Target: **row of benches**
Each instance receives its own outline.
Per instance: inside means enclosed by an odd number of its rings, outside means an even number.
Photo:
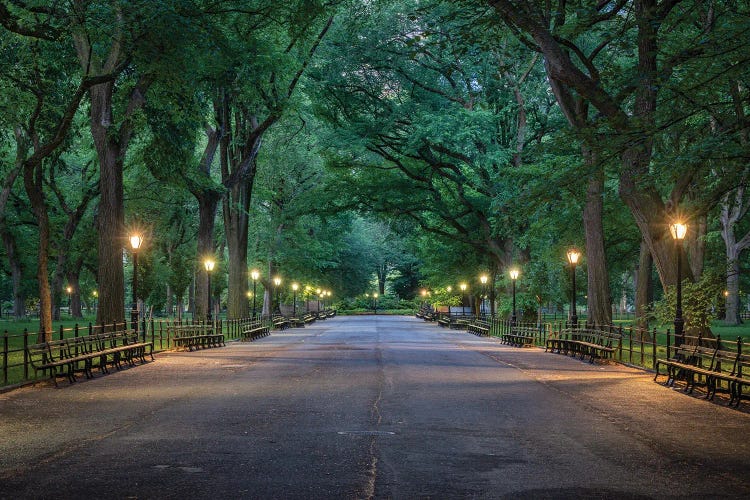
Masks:
[[[225,345],[224,335],[221,331],[220,322],[216,328],[213,324],[205,324],[194,324],[172,325],[167,327],[168,336],[171,340],[174,347],[178,349],[187,349],[191,351],[195,349],[204,348],[219,347]]]
[[[592,363],[597,359],[607,359],[612,358],[614,353],[620,348],[622,337],[619,332],[585,328],[577,328],[575,329],[564,329],[550,334],[546,341],[545,351],[577,356],[582,360],[588,357]]]
[[[750,354],[742,354],[742,339],[738,338],[736,351],[726,351],[721,348],[722,344],[720,336],[716,336],[713,347],[704,345],[703,339],[699,338],[697,344],[682,344],[676,347],[670,358],[656,359],[656,371],[654,379],[656,381],[660,374],[660,367],[665,367],[667,371],[667,385],[671,387],[678,378],[684,379],[686,383],[685,391],[689,393],[693,391],[699,377],[705,379],[706,399],[713,399],[722,382],[726,383],[726,391],[730,396],[729,406],[739,406],[743,395],[743,387],[750,387]]]
[[[153,343],[140,341],[137,332],[129,330],[69,338],[39,343],[28,346],[26,350],[31,365],[36,372],[48,373],[53,382],[57,385],[57,376],[66,376],[71,383],[76,381],[76,372],[82,371],[87,378],[92,378],[94,368],[98,368],[103,374],[108,373],[108,365],[115,366],[119,371],[124,363],[135,365],[136,360],[146,363],[146,356],[151,356],[153,361]]]

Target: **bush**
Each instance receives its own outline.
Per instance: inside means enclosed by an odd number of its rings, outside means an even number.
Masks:
[[[722,280],[717,274],[705,273],[697,282],[693,283],[682,281],[682,300],[683,318],[685,322],[685,331],[692,334],[696,334],[707,331],[710,327],[711,321],[716,317],[716,299],[720,296],[722,288]],[[672,286],[666,290],[663,298],[653,304],[651,317],[664,325],[673,322],[676,309],[676,287]]]

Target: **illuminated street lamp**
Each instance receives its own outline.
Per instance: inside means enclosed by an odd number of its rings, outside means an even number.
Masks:
[[[675,242],[675,250],[677,254],[677,277],[676,300],[676,307],[674,323],[675,345],[679,345],[684,343],[684,321],[682,313],[682,288],[681,284],[682,248],[682,243],[686,235],[687,229],[687,225],[680,222],[675,222],[669,226],[671,234]]]
[[[68,303],[69,315],[73,316],[72,315],[71,302],[72,291],[72,287],[67,285],[66,290],[68,297]]]
[[[571,309],[571,328],[577,328],[578,316],[577,318],[576,295],[576,276],[575,269],[581,255],[581,253],[574,249],[570,249],[567,253],[567,259],[571,266],[572,286]]]
[[[320,300],[322,292],[322,289],[318,288],[316,291],[317,297],[317,312],[320,312],[321,309],[320,304]]]
[[[280,288],[279,288],[282,282],[281,278],[277,275],[273,280],[275,286],[276,296],[276,307],[275,312],[279,313],[280,314],[281,313],[280,304]]]
[[[257,286],[257,279],[258,281],[260,275],[259,271],[255,270],[252,270],[250,274],[253,281],[253,318],[255,318],[256,314],[256,306]]]
[[[378,295],[379,297],[378,293],[373,293],[374,303],[374,314],[377,315]]]
[[[516,269],[511,269],[510,272],[510,277],[512,281],[512,306],[511,325],[515,327],[516,321],[516,282],[519,276],[519,271]]]
[[[484,274],[480,276],[480,281],[482,284],[482,295],[480,303],[480,308],[479,312],[480,316],[481,316],[483,309],[484,303],[486,296],[486,287],[488,280],[488,276]]]
[[[296,296],[299,286],[296,282],[292,284],[293,294],[293,317],[296,317]]]
[[[138,321],[139,317],[137,299],[138,273],[138,251],[141,246],[143,241],[143,235],[136,233],[129,237],[133,255],[133,267],[132,290],[131,326],[137,333],[138,329]]]
[[[207,279],[207,293],[208,299],[207,320],[212,322],[212,303],[211,280],[211,273],[215,267],[215,263],[216,262],[209,258],[204,261],[204,267],[206,271]]]

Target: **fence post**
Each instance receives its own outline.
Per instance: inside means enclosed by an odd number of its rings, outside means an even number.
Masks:
[[[23,365],[24,369],[24,380],[29,380],[29,368],[28,349],[27,351],[28,345],[28,329],[24,327],[23,337],[24,351],[23,355],[24,361]],[[42,338],[46,338],[43,328],[41,332],[42,334]]]
[[[3,347],[3,369],[4,385],[8,385],[8,355],[9,345],[8,332],[9,331],[5,330],[3,340],[4,338]]]
[[[670,338],[670,331],[669,327],[666,331],[666,358],[669,359],[671,358],[670,353],[670,343],[671,345]]]
[[[657,352],[657,349],[656,328],[654,328],[654,331],[652,337],[652,367],[655,371],[656,368]]]
[[[64,340],[64,331],[62,323],[59,328],[59,340]]]

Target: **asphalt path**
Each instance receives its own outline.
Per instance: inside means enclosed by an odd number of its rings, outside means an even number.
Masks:
[[[225,347],[193,352],[169,352],[156,355],[156,361],[57,389],[45,383],[0,395],[0,498],[392,498],[750,498],[750,416],[747,401],[739,411],[653,383],[652,374],[615,364],[594,365],[534,348],[519,349],[408,317],[362,316],[339,317],[278,333],[251,343],[231,342]]]

